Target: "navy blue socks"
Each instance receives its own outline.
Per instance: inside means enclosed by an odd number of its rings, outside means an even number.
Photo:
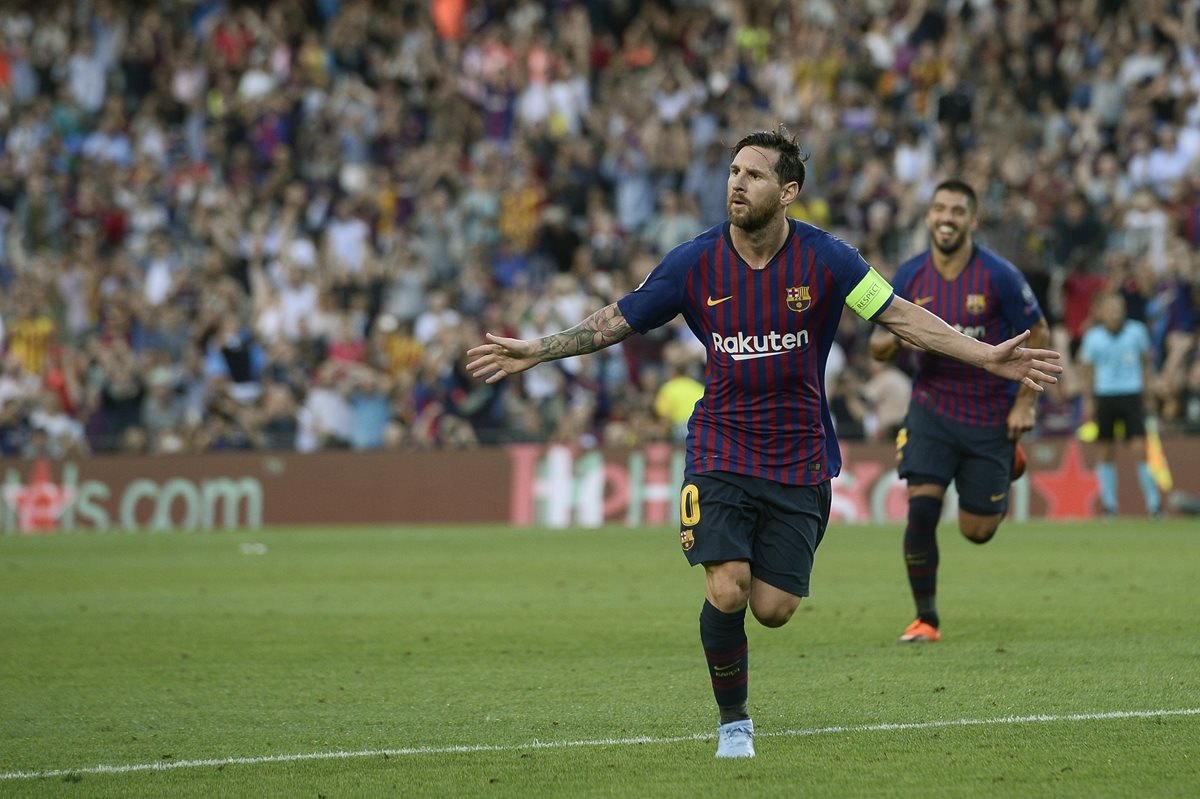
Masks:
[[[720,723],[724,723],[749,718],[747,707],[748,685],[748,647],[744,624],[746,608],[734,613],[724,613],[709,603],[706,598],[699,617],[701,640],[709,670],[714,694],[721,715]]]
[[[904,538],[904,553],[909,581],[919,618],[934,627],[939,625],[936,602],[937,571],[939,555],[936,537],[936,528],[941,515],[943,502],[941,498],[930,496],[916,496],[909,499],[908,520]]]

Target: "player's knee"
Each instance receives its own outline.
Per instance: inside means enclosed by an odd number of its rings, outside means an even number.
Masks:
[[[709,600],[715,607],[723,612],[736,612],[746,607],[749,600],[750,590],[749,580],[742,580],[730,575],[716,575],[710,577],[707,588]]]
[[[764,604],[751,603],[751,611],[757,621],[762,625],[769,628],[776,628],[781,627],[787,623],[793,615],[799,603],[798,599],[794,602],[775,602]]]
[[[995,535],[999,527],[999,523],[983,522],[976,522],[972,523],[965,523],[960,526],[960,530],[967,539],[977,544],[984,544],[991,540]]]

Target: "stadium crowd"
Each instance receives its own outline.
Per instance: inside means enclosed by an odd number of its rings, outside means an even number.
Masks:
[[[961,175],[982,196],[980,239],[1023,269],[1052,322],[1056,346],[1072,354],[1090,322],[1092,299],[1107,287],[1125,294],[1130,316],[1148,323],[1155,345],[1154,403],[1166,429],[1200,430],[1200,37],[1197,0],[913,0],[401,1],[309,0],[36,3],[19,0],[0,9],[0,451],[4,456],[274,449],[467,447],[511,440],[623,445],[676,437],[699,391],[703,352],[678,322],[585,359],[565,360],[491,387],[468,378],[463,354],[486,330],[528,337],[561,330],[637,286],[665,251],[724,219],[728,145],[749,131],[786,123],[811,152],[808,181],[792,214],[846,238],[883,274],[925,246],[924,206],[939,179]],[[828,391],[842,438],[885,437],[904,417],[909,378],[866,357],[867,328],[847,313],[829,366]],[[1042,399],[1039,435],[1072,435],[1080,423],[1079,385],[1066,378]]]

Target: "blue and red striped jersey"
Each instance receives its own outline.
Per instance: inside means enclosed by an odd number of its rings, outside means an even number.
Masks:
[[[951,281],[943,278],[934,267],[931,251],[926,251],[901,264],[893,280],[897,295],[925,308],[965,334],[990,344],[998,344],[1027,329],[1043,317],[1032,289],[1017,268],[994,252],[976,245],[963,272]],[[913,385],[912,401],[954,421],[977,426],[1004,425],[1019,387],[1017,383],[993,375],[980,368],[928,353],[920,353],[920,363]]]
[[[706,347],[705,389],[688,423],[686,473],[725,471],[766,478],[785,484],[816,484],[837,475],[842,462],[824,392],[824,371],[844,304],[848,304],[864,318],[873,319],[891,303],[892,289],[852,247],[821,229],[790,219],[791,235],[766,268],[754,270],[739,257],[730,239],[728,222],[717,226],[669,252],[641,286],[618,301],[619,308],[634,330],[644,333],[682,314],[690,329]]]

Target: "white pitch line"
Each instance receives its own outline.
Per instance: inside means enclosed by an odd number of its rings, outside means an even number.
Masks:
[[[100,765],[80,768],[0,773],[0,780],[11,780],[64,777],[72,775],[122,774],[137,772],[155,772],[187,768],[329,760],[416,755],[497,752],[633,745],[638,744],[664,744],[710,740],[716,737],[715,733],[698,733],[690,735],[661,737],[640,736],[636,737],[567,741],[532,741],[521,744],[496,745],[486,744],[342,751],[189,760],[122,765]],[[756,737],[790,737],[848,733],[932,729],[949,727],[1145,718],[1200,715],[1200,708],[1191,708],[1050,715],[1042,714],[981,719],[963,719],[923,722],[909,722],[838,726],[759,733]]]

